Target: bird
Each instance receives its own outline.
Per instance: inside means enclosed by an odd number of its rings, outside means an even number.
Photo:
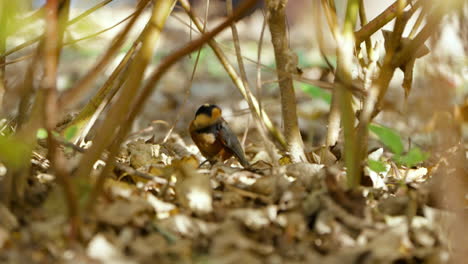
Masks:
[[[222,111],[220,107],[214,104],[204,104],[196,111],[194,119],[190,122],[189,129],[190,134],[193,141],[200,151],[201,153],[212,165],[218,162],[223,162],[234,156],[244,168],[250,168],[250,164],[246,158],[242,147],[237,137],[222,116]]]

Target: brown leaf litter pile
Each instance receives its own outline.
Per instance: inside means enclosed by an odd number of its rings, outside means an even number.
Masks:
[[[131,140],[121,152],[113,174],[107,181],[104,193],[95,207],[95,215],[87,211],[82,232],[83,243],[68,243],[66,239],[67,228],[65,215],[66,209],[60,190],[45,169],[35,165],[35,179],[31,180],[27,200],[30,205],[13,214],[4,207],[0,207],[0,263],[240,263],[442,263],[448,260],[448,235],[442,227],[454,219],[449,213],[427,206],[428,199],[423,186],[428,172],[416,172],[412,178],[396,179],[401,173],[389,172],[384,175],[371,175],[373,186],[363,187],[357,192],[345,191],[345,170],[338,164],[331,166],[308,163],[288,164],[273,166],[267,154],[262,155],[254,144],[247,146],[246,152],[250,157],[256,150],[256,172],[241,169],[234,164],[197,167],[202,158],[193,145],[187,145],[177,134],[173,134],[164,144],[157,144],[140,139]],[[85,183],[79,191],[86,194],[88,187]],[[97,165],[97,172],[103,165]]]

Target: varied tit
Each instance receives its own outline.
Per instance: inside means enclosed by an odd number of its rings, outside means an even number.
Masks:
[[[222,117],[222,110],[217,106],[213,104],[203,104],[197,111],[194,119],[190,124],[189,129],[192,139],[199,149],[202,155],[212,164],[213,164],[219,161],[223,162],[233,156],[237,159],[244,168],[248,168],[251,166],[245,157],[244,152],[238,139],[227,123]]]

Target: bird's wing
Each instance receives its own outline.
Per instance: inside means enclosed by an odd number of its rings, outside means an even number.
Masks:
[[[247,168],[251,166],[245,157],[244,152],[238,139],[234,132],[230,129],[229,125],[223,120],[221,123],[219,130],[218,137],[220,141],[232,151],[235,157],[236,157],[243,167]]]

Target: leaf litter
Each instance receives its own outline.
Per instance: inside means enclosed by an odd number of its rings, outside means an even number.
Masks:
[[[259,165],[262,169],[255,172],[241,169],[237,164],[198,167],[200,161],[187,146],[192,143],[180,142],[180,136],[173,133],[171,143],[159,144],[139,139],[128,142],[122,150],[112,176],[107,179],[103,195],[96,206],[96,215],[91,215],[84,225],[83,236],[87,243],[86,249],[79,245],[66,250],[64,206],[56,197],[58,189],[40,169],[35,174],[41,182],[50,186],[49,197],[40,208],[29,208],[31,214],[18,219],[4,207],[0,207],[0,245],[10,253],[2,253],[3,259],[20,263],[27,257],[20,256],[19,250],[30,244],[24,256],[30,256],[29,261],[50,260],[67,263],[153,263],[156,259],[160,263],[235,263],[241,261],[248,263],[380,263],[422,260],[436,263],[443,262],[448,255],[447,239],[434,215],[444,215],[441,210],[429,207],[424,192],[420,192],[418,186],[426,180],[427,169],[422,167],[414,169],[397,168],[398,172],[391,169],[381,173],[367,170],[373,184],[354,193],[347,190],[344,183],[344,171],[341,165],[326,166],[312,163],[285,164],[278,167]],[[383,152],[380,148],[379,154],[372,154],[372,158],[381,160]],[[400,187],[390,188],[396,182]]]

